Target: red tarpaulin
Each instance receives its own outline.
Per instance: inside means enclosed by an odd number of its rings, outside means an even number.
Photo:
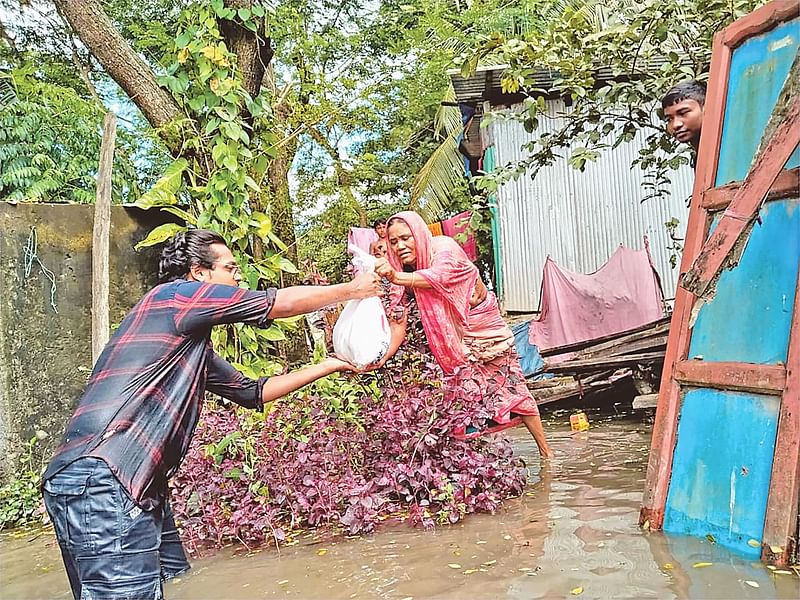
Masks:
[[[620,246],[605,265],[592,274],[573,273],[560,267],[548,256],[544,267],[541,297],[541,313],[539,318],[530,321],[529,340],[541,350],[592,339],[634,328],[657,320],[664,316],[663,296],[658,276],[653,266],[646,239],[643,250],[633,250]]]

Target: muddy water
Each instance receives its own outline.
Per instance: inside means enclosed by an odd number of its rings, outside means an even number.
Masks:
[[[595,418],[590,432],[572,435],[561,417],[546,425],[558,457],[541,468],[532,442],[521,428],[511,433],[518,453],[528,460],[530,484],[521,498],[508,501],[502,511],[494,515],[472,515],[463,524],[424,531],[401,524],[387,525],[370,537],[315,540],[309,536],[292,546],[249,553],[229,548],[210,558],[196,560],[190,574],[167,584],[166,593],[169,599],[238,599],[261,598],[327,599],[374,598],[389,599],[602,598],[800,598],[800,579],[795,575],[778,575],[758,564],[743,559],[707,541],[639,531],[636,524],[646,468],[650,428],[635,417],[607,419]],[[59,554],[51,534],[21,533],[3,536],[0,551],[0,598],[70,598]],[[693,568],[699,562],[711,562],[712,566]]]

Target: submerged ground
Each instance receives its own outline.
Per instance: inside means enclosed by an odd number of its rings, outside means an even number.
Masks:
[[[566,415],[549,418],[546,423],[557,457],[540,469],[535,446],[523,428],[510,433],[516,450],[529,464],[529,484],[522,498],[510,500],[497,515],[470,515],[463,524],[426,531],[401,524],[387,524],[371,536],[320,540],[310,534],[292,546],[247,553],[246,549],[226,549],[212,557],[194,560],[192,572],[166,585],[167,599],[239,599],[262,598],[331,599],[369,598],[396,599],[451,598],[455,599],[546,598],[800,598],[800,579],[795,572],[780,573],[731,553],[710,541],[639,531],[637,523],[649,448],[650,426],[641,416],[590,417],[593,425],[588,433],[571,434]],[[0,597],[6,599],[71,598],[57,546],[51,532],[6,532],[0,539]]]

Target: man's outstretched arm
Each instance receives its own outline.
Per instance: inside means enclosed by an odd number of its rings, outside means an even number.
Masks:
[[[269,378],[264,384],[262,390],[262,400],[265,404],[284,396],[320,378],[336,372],[348,370],[356,370],[353,366],[346,362],[336,358],[327,358],[320,363],[307,366],[298,370]]]
[[[352,299],[360,299],[379,295],[381,291],[380,279],[376,273],[358,275],[352,282],[327,286],[297,286],[278,289],[273,306],[269,313],[269,319],[288,317],[313,312],[329,305]]]

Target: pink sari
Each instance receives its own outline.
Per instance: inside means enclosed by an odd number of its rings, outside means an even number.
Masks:
[[[538,408],[526,385],[513,344],[513,334],[501,316],[495,295],[491,292],[481,304],[470,308],[470,302],[478,277],[478,270],[454,239],[444,236],[433,236],[422,218],[416,212],[406,211],[392,216],[404,221],[411,231],[415,241],[417,260],[415,273],[430,283],[433,289],[414,289],[422,323],[431,351],[450,382],[471,397],[477,397],[493,417],[489,422],[456,432],[456,436],[469,438],[517,425],[521,421],[516,415],[537,415]],[[403,303],[404,287],[391,286],[391,306],[397,306]],[[399,259],[389,250],[388,260],[396,271],[404,270]]]
[[[432,289],[418,289],[414,290],[428,343],[437,361],[447,375],[452,373],[457,366],[467,362],[462,342],[470,309],[469,304],[478,276],[478,270],[454,239],[444,236],[433,237],[426,223],[416,212],[405,211],[394,215],[391,219],[399,218],[407,224],[414,238],[417,258],[415,274],[422,277],[431,284]],[[402,303],[404,288],[393,285],[391,292],[391,305],[396,306]],[[403,266],[393,252],[389,251],[387,257],[395,271],[403,271]]]

